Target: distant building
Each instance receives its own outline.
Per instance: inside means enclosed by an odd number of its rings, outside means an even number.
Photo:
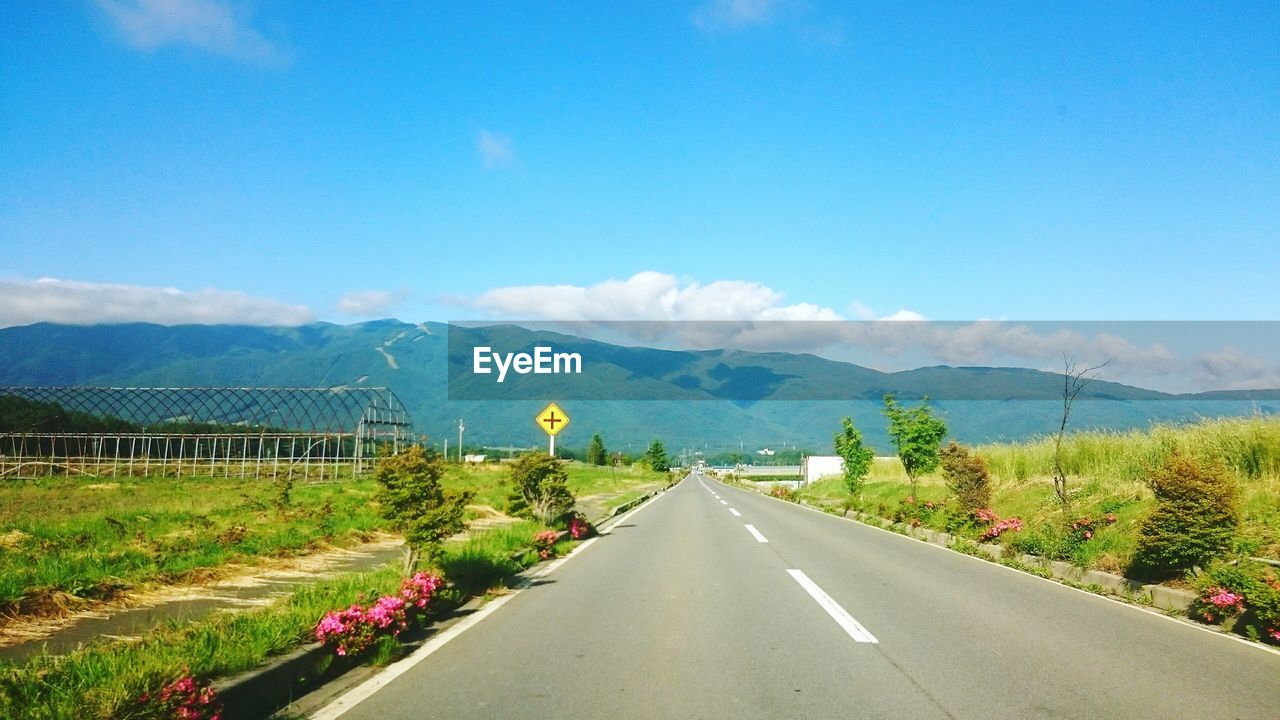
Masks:
[[[768,448],[764,448],[756,451],[758,455],[765,456],[775,456],[776,452]]]
[[[483,454],[465,454],[464,459],[465,463],[473,463],[477,464],[486,462],[487,455]]]
[[[838,456],[809,456],[802,459],[801,472],[806,485],[825,477],[843,475],[843,459]]]

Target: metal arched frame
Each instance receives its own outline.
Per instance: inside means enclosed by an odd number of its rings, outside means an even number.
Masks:
[[[134,426],[123,432],[43,432],[33,428],[0,428],[0,477],[61,473],[95,476],[151,474],[273,477],[282,473],[323,478],[368,471],[380,447],[396,450],[414,439],[412,419],[400,400],[388,388],[277,388],[214,387],[138,388],[69,386],[61,387],[0,387],[0,394],[50,404],[100,418],[115,418]]]

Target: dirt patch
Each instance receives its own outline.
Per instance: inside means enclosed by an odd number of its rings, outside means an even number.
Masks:
[[[344,549],[331,549],[312,554],[287,558],[261,557],[255,565],[232,564],[192,571],[184,576],[182,584],[153,584],[132,588],[104,587],[100,593],[95,589],[96,598],[88,599],[58,591],[34,592],[8,607],[0,608],[0,649],[49,638],[86,620],[100,620],[131,610],[185,602],[200,601],[226,605],[232,609],[266,604],[274,600],[276,593],[264,593],[254,599],[255,593],[242,591],[253,588],[270,589],[283,584],[322,580],[340,573],[339,568],[356,556],[382,554],[402,546],[403,540],[395,536],[379,534],[374,541]]]
[[[0,548],[7,550],[16,550],[27,538],[31,537],[29,534],[17,529],[8,532],[0,533]]]

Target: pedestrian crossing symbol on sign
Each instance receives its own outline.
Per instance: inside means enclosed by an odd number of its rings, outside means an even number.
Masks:
[[[537,423],[548,435],[554,437],[569,424],[569,417],[553,402],[546,407],[536,418]]]

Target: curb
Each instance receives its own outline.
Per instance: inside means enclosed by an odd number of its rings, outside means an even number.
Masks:
[[[1028,554],[1008,554],[1000,543],[975,543],[978,556],[998,564],[1003,560],[1012,559],[1023,565],[1044,569],[1055,579],[1071,584],[1100,587],[1108,594],[1139,604],[1147,604],[1158,609],[1169,611],[1186,611],[1198,595],[1192,592],[1155,584],[1146,584],[1108,572],[1083,569],[1069,563],[1051,560]],[[869,526],[892,531],[923,542],[954,550],[952,545],[956,538],[948,533],[896,523],[867,513],[853,512],[843,518]],[[795,502],[773,497],[754,488],[746,488],[764,497],[801,506],[836,517],[840,517],[822,507],[805,502]]]
[[[362,665],[358,658],[339,658],[323,644],[312,642],[276,658],[261,666],[213,682],[212,686],[224,708],[221,717],[225,720],[261,720],[286,707],[301,696],[317,690],[327,683]],[[447,617],[435,621],[425,630],[414,633],[411,640],[401,642],[401,649],[412,649],[449,626],[440,622],[462,617],[481,604],[482,597],[476,596],[449,612]],[[606,515],[591,523],[595,527],[659,495],[672,487],[673,483],[612,508]],[[520,578],[535,565],[511,577]],[[568,535],[568,531],[560,531],[561,538]]]
[[[979,554],[989,560],[998,563],[1006,559],[1012,559],[1024,565],[1041,568],[1047,571],[1056,579],[1086,586],[1098,586],[1110,594],[1164,610],[1185,611],[1196,598],[1196,593],[1156,584],[1146,584],[1112,573],[1096,570],[1088,570],[1062,561],[1050,560],[1034,555],[1008,553],[1000,543],[975,543]],[[886,522],[888,526],[913,538],[951,549],[955,537],[947,533],[921,528],[914,528],[906,524],[883,521],[876,523],[877,517],[858,512],[857,521],[870,525],[883,527]],[[825,512],[822,508],[804,503],[807,507]]]

